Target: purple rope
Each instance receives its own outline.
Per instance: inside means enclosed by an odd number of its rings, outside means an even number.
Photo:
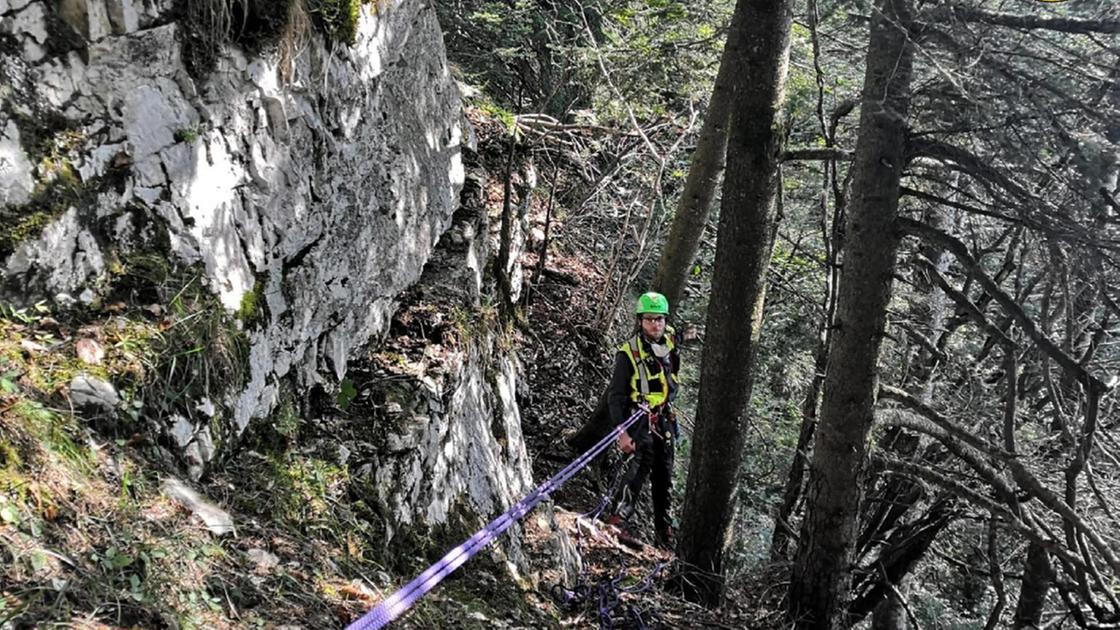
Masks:
[[[610,505],[611,501],[618,489],[620,482],[627,467],[633,457],[633,453],[623,459],[621,459],[616,463],[613,474],[613,479],[606,492],[602,497],[599,504],[591,510],[579,515],[580,518],[597,519],[606,508]]]
[[[612,579],[608,577],[601,579],[598,586],[599,592],[599,606],[598,613],[600,621],[600,630],[609,630],[613,628],[613,621],[612,616],[615,609],[622,605],[620,593],[639,594],[648,590],[656,577],[668,564],[660,561],[638,584],[628,587],[620,587],[621,582],[626,578],[625,570],[620,571],[617,577]],[[642,613],[647,612],[632,604],[627,604],[624,608],[634,621],[638,630],[646,629],[650,626],[645,623]],[[653,616],[657,616],[657,612],[653,612]]]
[[[359,619],[348,626],[346,630],[378,630],[398,617],[441,581],[545,499],[609,446],[620,433],[634,423],[647,410],[639,409],[625,421],[618,425],[606,436],[561,471],[535,489],[504,513],[493,520],[465,541],[453,549],[409,583],[391,595]]]
[[[627,593],[634,594],[641,593],[649,589],[652,585],[653,581],[660,572],[667,566],[667,562],[659,562],[652,571],[645,576],[642,581],[635,585],[628,587],[624,587],[619,589]]]

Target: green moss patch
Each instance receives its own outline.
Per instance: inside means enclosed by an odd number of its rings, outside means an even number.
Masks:
[[[257,326],[268,320],[267,305],[264,298],[264,290],[267,283],[267,276],[260,273],[253,287],[242,296],[236,316],[247,327]]]
[[[40,172],[49,172],[51,179],[37,184],[28,202],[20,206],[4,206],[0,210],[0,244],[0,259],[4,259],[13,253],[20,243],[38,237],[47,226],[70,208],[88,203],[91,199],[87,189],[82,183],[67,161],[55,162],[48,158],[44,159],[45,167],[41,165]]]
[[[362,0],[309,0],[308,5],[316,23],[330,40],[347,44],[352,44],[356,41],[357,25],[360,15]]]

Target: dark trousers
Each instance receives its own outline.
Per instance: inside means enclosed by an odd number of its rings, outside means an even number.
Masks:
[[[634,439],[636,450],[623,479],[620,491],[615,503],[615,512],[628,520],[632,515],[647,479],[651,482],[655,532],[661,533],[669,530],[671,524],[670,515],[670,496],[674,451],[673,437],[669,431],[659,431],[655,434],[649,430],[649,422],[644,418],[638,421],[638,426],[631,437]]]

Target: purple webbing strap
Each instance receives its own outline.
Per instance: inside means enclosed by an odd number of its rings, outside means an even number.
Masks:
[[[453,549],[409,583],[391,595],[359,619],[348,626],[346,630],[378,630],[394,620],[440,582],[546,498],[609,446],[619,434],[646,413],[646,409],[639,409],[625,421],[618,425],[606,436],[561,471],[535,489],[504,513],[493,520],[465,541]]]

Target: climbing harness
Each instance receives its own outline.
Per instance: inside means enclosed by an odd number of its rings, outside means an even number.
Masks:
[[[605,450],[620,434],[649,411],[644,404],[628,418],[617,426],[606,436],[562,470],[536,488],[508,510],[491,521],[469,538],[451,550],[405,586],[398,590],[360,618],[348,626],[346,630],[378,630],[393,621],[445,578],[477,553],[561,486]]]
[[[649,425],[649,429],[652,435],[662,440],[667,440],[667,435],[663,433],[663,430],[661,426],[661,422],[662,414],[655,412],[651,412],[648,417]]]

